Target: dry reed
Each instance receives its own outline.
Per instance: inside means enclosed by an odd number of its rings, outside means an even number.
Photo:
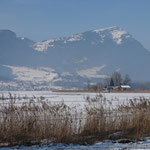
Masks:
[[[94,143],[95,141],[109,139],[116,139],[125,138],[138,140],[140,137],[149,136],[150,132],[150,100],[143,97],[138,98],[130,100],[128,104],[124,105],[120,105],[115,108],[111,107],[111,101],[109,101],[104,97],[100,94],[93,98],[87,97],[85,107],[79,111],[77,107],[71,107],[67,106],[64,102],[55,103],[51,103],[42,97],[38,98],[32,97],[33,98],[24,97],[23,100],[15,95],[13,96],[10,94],[8,98],[1,96],[0,99],[0,143],[10,143],[10,145],[17,144],[22,144],[26,145],[30,143],[33,144],[33,142],[38,143],[45,139],[54,143],[77,143],[81,144],[86,143]]]

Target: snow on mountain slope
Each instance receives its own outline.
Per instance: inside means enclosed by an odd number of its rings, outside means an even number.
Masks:
[[[74,35],[70,37],[66,40],[65,39],[64,43],[78,41],[83,40],[82,34],[77,34],[75,35]]]
[[[68,38],[60,38],[48,40],[42,42],[38,42],[33,45],[33,48],[38,51],[42,51],[40,52],[45,51],[47,51],[49,47],[50,48],[54,48],[58,45],[56,44],[61,42],[62,44],[66,44],[70,42],[81,41],[79,40],[84,40],[81,34],[77,34],[75,35],[74,35]]]
[[[38,51],[45,51],[49,49],[47,48],[53,48],[57,46],[57,42],[62,42],[62,44],[67,44],[71,42],[83,41],[87,41],[88,39],[89,38],[84,36],[85,33],[80,33],[82,34],[77,34],[73,35],[70,37],[66,38],[62,38],[47,40],[42,42],[38,42],[33,45],[33,48]],[[130,35],[124,30],[118,27],[114,26],[115,27],[103,28],[105,29],[100,29],[89,31],[87,32],[93,32],[97,34],[98,36],[99,34],[99,39],[101,40],[98,40],[102,43],[104,43],[105,38],[110,37],[114,42],[115,40],[116,44],[121,44],[123,39],[123,36],[125,36],[125,38],[128,38],[132,35]],[[93,46],[94,45],[94,41],[92,41]]]
[[[102,29],[94,30],[93,32],[97,33],[102,38],[102,42],[104,42],[104,40],[106,36],[106,35],[111,37],[116,43],[117,44],[121,44],[123,39],[123,35],[124,36],[127,38],[128,38],[132,35],[129,34],[124,30],[118,27],[114,26],[115,27],[111,27]]]
[[[7,30],[0,30],[0,81],[12,81],[12,87],[16,84],[20,87],[24,89],[30,89],[31,86],[33,90],[34,89],[45,89],[55,87],[72,88],[85,87],[85,84],[88,80],[92,83],[96,83],[101,81],[105,78],[108,78],[113,72],[119,68],[122,75],[129,74],[132,79],[138,81],[146,81],[150,80],[150,71],[146,68],[149,68],[150,60],[150,52],[142,46],[142,44],[135,39],[126,31],[119,27],[112,27],[88,31],[78,34],[73,35],[69,37],[65,37],[36,42],[36,43],[26,38],[22,37],[17,37],[15,33],[11,31]],[[4,85],[10,88],[8,84],[3,84]]]
[[[49,40],[42,42],[38,42],[33,45],[33,48],[38,51],[45,51],[50,47],[54,47],[54,46],[53,42],[56,40]]]
[[[77,71],[79,72],[76,73],[82,77],[95,78],[107,78],[110,76],[99,74],[98,72],[102,70],[102,69],[106,67],[106,65],[101,65],[103,66],[90,68],[89,69]]]
[[[42,82],[46,81],[47,82],[54,81],[54,79],[58,78],[58,74],[56,73],[54,69],[41,67],[40,68],[32,69],[34,68],[24,67],[15,66],[3,65],[6,67],[10,68],[12,71],[13,75],[17,76],[16,77],[15,79],[17,80],[24,81],[31,81],[35,83],[36,82]]]

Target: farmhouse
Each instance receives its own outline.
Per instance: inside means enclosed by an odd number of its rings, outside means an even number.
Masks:
[[[132,87],[129,85],[122,85],[118,86],[109,86],[104,90],[111,91],[125,91],[130,89]]]
[[[130,89],[132,87],[129,85],[122,85],[121,84],[120,89],[124,91]]]

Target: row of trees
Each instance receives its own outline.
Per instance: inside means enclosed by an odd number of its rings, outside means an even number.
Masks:
[[[106,88],[110,86],[116,86],[125,85],[129,85],[131,84],[131,80],[130,76],[126,74],[124,78],[122,76],[119,72],[113,72],[113,74],[108,78],[104,79],[104,81],[102,82],[100,82],[96,84],[92,84],[88,83],[87,89],[89,90],[98,91],[103,90],[101,89]]]
[[[122,75],[118,72],[114,72],[111,76],[110,78],[105,79],[104,84],[106,87],[109,86],[114,86],[127,85],[131,83],[131,79],[127,73],[123,79]]]

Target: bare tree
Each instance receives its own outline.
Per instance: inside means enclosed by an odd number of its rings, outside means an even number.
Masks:
[[[123,82],[124,85],[126,85],[130,84],[131,80],[130,76],[127,74],[126,73],[125,78]]]
[[[120,73],[115,71],[112,75],[112,78],[115,86],[120,86],[122,83],[122,77]]]
[[[110,79],[112,78],[105,78],[104,81],[104,86],[106,89],[109,85],[110,87]]]
[[[102,83],[99,83],[95,84],[88,84],[88,90],[91,91],[102,91],[103,87],[103,84]]]
[[[98,89],[98,91],[102,91],[103,89],[103,83],[99,82],[97,85]]]

